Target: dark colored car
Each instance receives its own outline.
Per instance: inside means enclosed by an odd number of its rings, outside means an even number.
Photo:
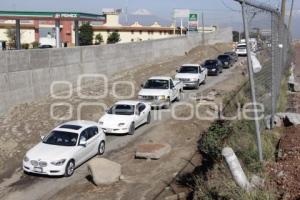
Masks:
[[[40,49],[53,48],[53,46],[49,45],[43,45],[39,46]]]
[[[235,62],[239,61],[238,60],[238,55],[234,52],[225,52],[224,55],[230,55]]]
[[[228,55],[222,54],[224,55],[219,55],[217,59],[221,61],[223,65],[223,68],[229,68],[233,65],[234,61],[232,57],[229,55]]]
[[[208,75],[214,75],[218,76],[220,72],[221,74],[223,70],[223,65],[221,61],[217,59],[212,59],[214,60],[207,60],[204,62],[203,67],[207,68]]]

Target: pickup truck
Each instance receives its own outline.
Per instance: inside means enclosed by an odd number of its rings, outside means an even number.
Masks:
[[[181,93],[183,90],[183,85],[181,81],[175,80],[174,81],[171,77],[165,76],[156,76],[148,79],[145,83],[141,85],[142,89],[139,91],[138,96],[139,100],[148,103],[153,107],[164,108],[169,108],[172,102],[176,100],[179,101],[181,97]]]
[[[185,88],[186,87],[198,89],[200,84],[205,84],[206,78],[208,73],[206,68],[204,68],[199,64],[185,64],[181,66],[179,70],[177,70],[177,75],[176,73],[175,79],[182,81]]]

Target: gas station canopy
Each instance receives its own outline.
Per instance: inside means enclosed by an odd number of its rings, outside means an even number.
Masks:
[[[23,20],[58,20],[56,19],[63,20],[67,20],[71,21],[75,20],[84,21],[105,21],[105,16],[103,15],[75,12],[45,12],[25,11],[0,11],[0,19],[13,20],[18,20],[16,19]]]
[[[78,46],[79,44],[79,38],[78,33],[79,27],[78,22],[81,21],[101,21],[105,22],[106,20],[106,16],[104,15],[92,14],[88,13],[72,12],[56,12],[22,11],[0,11],[0,19],[3,20],[15,20],[16,22],[16,49],[20,49],[21,47],[20,34],[20,20],[51,20],[55,21],[56,37],[56,47],[58,48],[61,46],[60,41],[60,21],[74,21],[75,41],[75,45]]]

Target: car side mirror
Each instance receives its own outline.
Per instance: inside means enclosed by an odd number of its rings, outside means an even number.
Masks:
[[[42,140],[46,137],[43,135],[40,136],[41,140]]]
[[[136,115],[140,115],[140,113],[137,109],[135,112]]]
[[[141,86],[142,89],[144,86],[144,84],[139,85]]]
[[[86,147],[87,141],[86,143],[86,139],[81,139],[79,143],[79,147],[80,146]]]
[[[177,68],[176,72],[178,73],[179,71]]]

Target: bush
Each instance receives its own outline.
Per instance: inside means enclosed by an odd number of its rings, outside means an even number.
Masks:
[[[38,48],[39,47],[39,43],[40,42],[36,41],[31,43],[33,48]]]
[[[107,44],[111,44],[118,43],[121,39],[120,38],[120,34],[116,32],[114,32],[110,34],[107,39]]]
[[[103,37],[101,33],[100,33],[96,35],[95,38],[95,44],[99,44],[103,43],[104,39],[103,41]]]
[[[232,129],[229,123],[224,121],[219,120],[213,123],[208,130],[209,131],[205,134],[204,134],[199,143],[199,150],[200,152],[205,154],[212,159],[216,161],[221,159],[221,153],[225,139],[229,136],[232,130]]]
[[[29,49],[29,44],[27,43],[25,43],[21,45],[22,47],[22,49]]]

